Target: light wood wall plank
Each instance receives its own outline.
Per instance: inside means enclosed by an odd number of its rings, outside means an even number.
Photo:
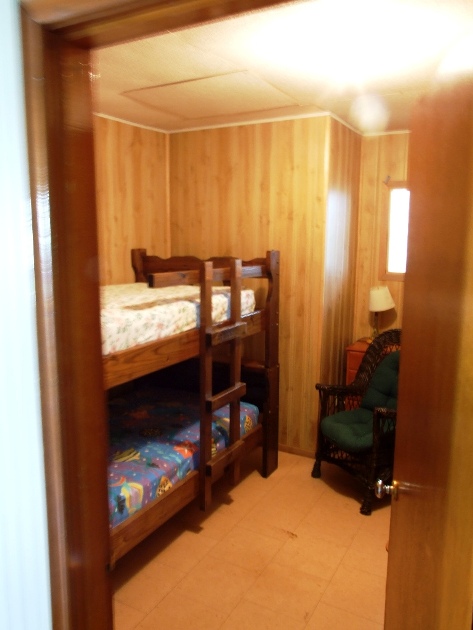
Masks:
[[[281,361],[280,442],[294,449],[312,452],[314,445],[312,422],[316,402],[314,386],[319,377],[323,295],[326,188],[326,152],[330,120],[328,116],[174,134],[171,137],[170,156],[171,239],[173,255],[192,253],[202,256],[230,254],[248,258],[260,255],[268,249],[280,249],[281,255],[280,355]]]
[[[170,248],[167,157],[168,136],[162,133],[95,116],[94,121],[94,138],[95,148],[100,280],[101,284],[111,284],[133,282],[134,278],[130,260],[130,250],[134,247],[143,247],[154,253],[165,257],[170,255]]]
[[[356,256],[361,148],[361,136],[332,118],[330,135],[329,162],[327,172],[328,183],[324,283],[324,324],[322,346],[321,380],[326,383],[343,383],[345,370],[345,348],[352,340],[354,304],[355,300]]]
[[[381,214],[387,199],[388,189],[384,183],[388,175],[395,181],[407,180],[407,167],[409,140],[409,132],[404,133],[362,137],[362,152],[360,186],[360,206],[358,230],[358,244],[356,270],[356,287],[353,334],[353,340],[371,335],[373,322],[368,309],[370,286],[388,285],[397,308],[380,314],[379,329],[383,330],[402,326],[404,281],[380,280],[379,275],[379,250],[381,234]]]

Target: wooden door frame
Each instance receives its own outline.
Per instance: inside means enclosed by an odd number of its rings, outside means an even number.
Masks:
[[[107,436],[99,322],[98,257],[92,117],[90,49],[264,7],[280,4],[285,0],[177,0],[171,3],[147,0],[132,0],[104,10],[94,11],[61,21],[61,7],[56,5],[58,20],[43,24],[33,21],[25,7],[22,11],[23,46],[31,191],[32,197],[38,332],[49,539],[53,626],[58,629],[105,630],[113,626],[108,570],[108,520],[106,474]],[[73,1],[68,1],[68,11],[73,10]]]

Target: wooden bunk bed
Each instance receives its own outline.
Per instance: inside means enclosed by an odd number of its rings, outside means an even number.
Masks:
[[[103,358],[105,388],[113,392],[119,386],[172,367],[178,368],[192,358],[197,361],[199,374],[200,451],[198,468],[189,472],[168,490],[148,503],[143,508],[111,528],[111,565],[191,501],[199,497],[202,509],[210,505],[212,483],[228,470],[235,484],[239,478],[239,463],[243,455],[257,446],[262,446],[262,476],[268,476],[277,468],[278,451],[279,379],[278,336],[279,326],[279,251],[268,251],[265,257],[244,261],[228,257],[203,261],[194,257],[175,257],[167,259],[147,255],[145,249],[132,249],[132,262],[136,283],[146,282],[151,289],[179,285],[199,285],[199,327],[118,351],[105,354]],[[263,396],[259,406],[259,422],[244,435],[240,435],[241,419],[240,402],[246,391],[246,385],[242,380],[242,369],[248,379],[262,386]],[[216,412],[226,405],[229,409],[228,443],[218,452],[212,451],[212,424]],[[242,281],[256,278],[264,295],[264,302],[249,313],[241,315]],[[230,318],[215,324],[212,319],[212,304],[216,282],[221,290],[230,292]],[[261,360],[247,359],[243,352],[244,339],[255,336],[264,344]],[[215,363],[226,365],[228,379],[223,390],[215,391]],[[222,348],[226,349],[224,354],[217,352]]]

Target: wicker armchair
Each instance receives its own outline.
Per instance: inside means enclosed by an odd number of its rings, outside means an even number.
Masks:
[[[365,488],[360,513],[367,515],[371,514],[375,484],[377,479],[381,479],[386,483],[391,481],[393,464],[396,419],[397,371],[399,356],[397,352],[387,359],[388,355],[400,349],[401,339],[401,329],[393,329],[382,333],[373,340],[366,352],[353,382],[347,386],[315,384],[319,393],[320,405],[317,433],[317,444],[312,475],[315,479],[321,476],[321,462],[325,461],[337,465],[359,479]],[[386,365],[392,363],[390,375],[390,394],[383,397],[387,391],[386,378],[381,378],[381,373],[386,374]],[[360,424],[355,424],[363,417],[365,434],[360,440]],[[382,390],[384,385],[386,391],[380,396],[376,390],[380,382]]]

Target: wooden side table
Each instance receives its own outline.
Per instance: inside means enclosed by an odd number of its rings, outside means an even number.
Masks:
[[[346,349],[346,384],[351,383],[354,379],[360,364],[365,353],[371,342],[371,338],[362,338],[349,345]]]

